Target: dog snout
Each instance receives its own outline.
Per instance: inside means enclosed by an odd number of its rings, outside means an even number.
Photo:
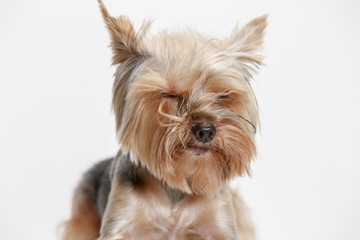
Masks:
[[[191,130],[193,134],[199,142],[203,143],[207,143],[211,141],[212,141],[215,136],[216,132],[216,129],[214,125],[206,124],[197,124],[191,128]]]

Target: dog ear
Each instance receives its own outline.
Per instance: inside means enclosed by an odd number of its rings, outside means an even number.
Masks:
[[[264,31],[267,25],[267,15],[264,15],[251,21],[246,25],[242,29],[236,26],[228,38],[224,40],[222,44],[227,50],[229,55],[234,57],[242,62],[250,70],[254,70],[252,66],[258,67],[257,66],[262,64],[262,56],[258,54],[259,51],[262,47],[263,43]]]
[[[147,26],[143,25],[142,29],[137,33],[136,33],[130,20],[126,17],[122,16],[115,18],[110,16],[102,1],[103,0],[98,0],[100,9],[105,23],[111,37],[111,47],[113,51],[113,64],[119,64],[130,58],[135,57],[144,56],[140,48],[141,42],[141,37],[146,30]]]

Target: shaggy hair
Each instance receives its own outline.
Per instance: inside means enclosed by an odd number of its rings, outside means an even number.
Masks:
[[[258,124],[257,104],[250,83],[253,74],[262,63],[262,57],[257,53],[262,46],[266,19],[265,15],[249,22],[244,28],[235,27],[230,36],[223,40],[210,39],[190,30],[175,32],[163,31],[153,37],[149,33],[150,22],[145,22],[139,31],[135,31],[129,19],[122,16],[115,18],[110,16],[100,0],[101,13],[111,36],[111,45],[113,52],[113,64],[117,66],[113,88],[113,107],[116,119],[116,128],[120,144],[120,151],[116,157],[98,164],[87,173],[75,192],[72,217],[66,226],[64,239],[153,239],[254,239],[253,229],[244,204],[237,195],[230,190],[228,184],[229,180],[235,177],[250,173],[250,164],[256,153],[254,138]]]

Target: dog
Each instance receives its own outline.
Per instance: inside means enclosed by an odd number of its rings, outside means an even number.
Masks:
[[[145,22],[137,32],[128,18],[123,16],[116,18],[110,16],[103,3],[99,0],[99,6],[107,28],[111,37],[111,46],[113,53],[113,64],[117,66],[113,88],[112,104],[116,119],[116,129],[120,145],[120,150],[116,157],[100,162],[85,173],[74,194],[71,219],[65,223],[63,239],[68,240],[168,240],[172,239],[183,240],[215,239],[220,240],[249,240],[255,238],[253,225],[244,202],[229,186],[229,181],[235,177],[250,174],[250,164],[256,153],[254,138],[259,124],[256,98],[251,86],[251,80],[264,59],[259,52],[262,48],[264,32],[267,25],[267,15],[262,16],[251,21],[242,28],[237,26],[226,39],[209,39],[191,30],[173,32],[163,31],[153,36],[149,35],[150,22]]]

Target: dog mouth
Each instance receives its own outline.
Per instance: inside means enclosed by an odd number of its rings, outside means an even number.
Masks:
[[[209,149],[205,147],[191,146],[189,146],[185,148],[190,152],[188,153],[190,153],[196,156],[199,156],[205,154]]]
[[[183,153],[186,153],[195,157],[198,157],[213,151],[213,150],[217,151],[213,148],[215,147],[211,144],[203,144],[189,143],[185,145],[181,144],[179,144],[175,147],[174,152],[174,153],[179,151]]]

